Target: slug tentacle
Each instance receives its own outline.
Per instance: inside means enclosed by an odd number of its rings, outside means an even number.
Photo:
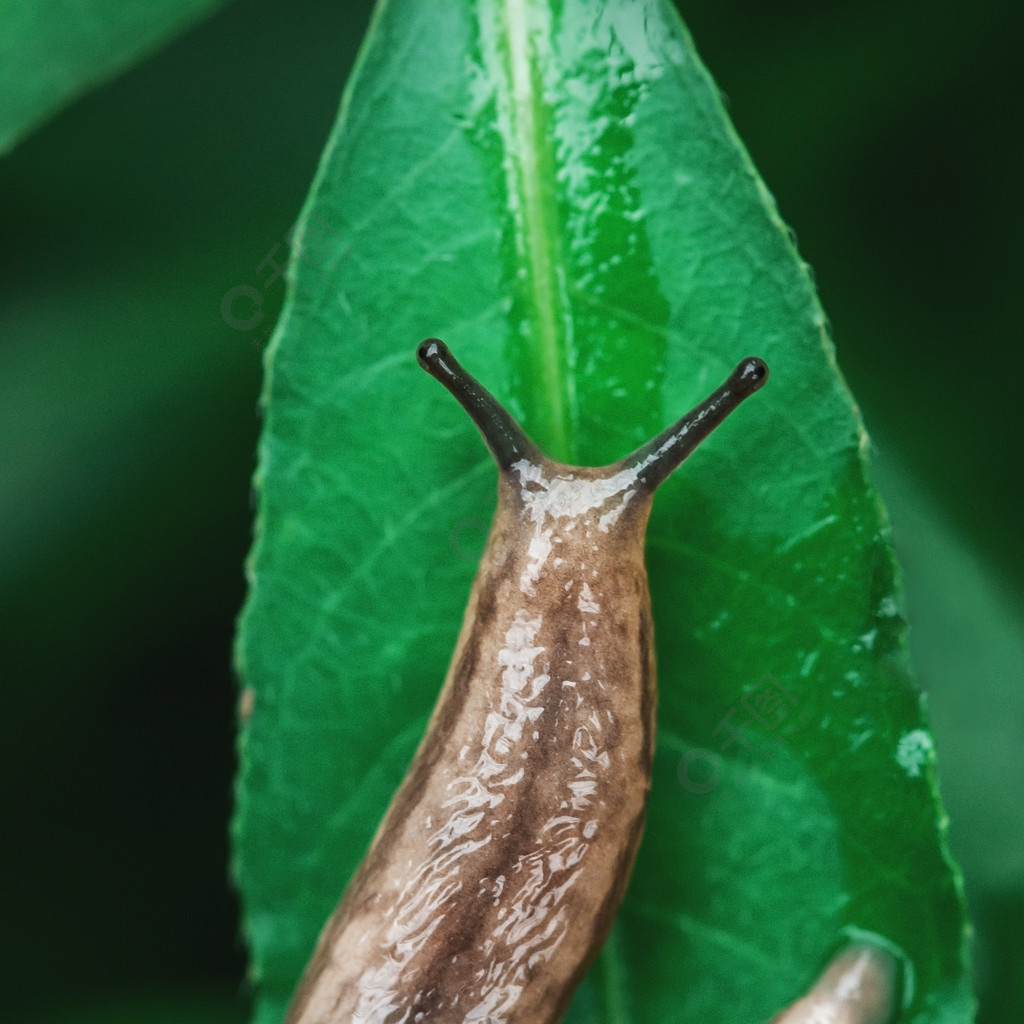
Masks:
[[[671,426],[643,445],[622,461],[621,465],[636,469],[645,488],[653,492],[740,403],[763,386],[768,379],[768,368],[760,358],[749,357],[741,361],[727,380],[706,399]]]
[[[421,366],[447,388],[469,414],[481,432],[500,469],[504,470],[520,459],[525,458],[531,462],[538,462],[546,458],[525,433],[517,422],[483,386],[458,363],[444,342],[431,338],[421,343],[417,350],[417,357]]]
[[[748,359],[704,404],[628,459],[602,468],[568,466],[548,459],[490,393],[460,366],[442,342],[431,338],[418,347],[418,361],[458,399],[479,427],[499,466],[498,506],[444,685],[417,753],[341,903],[328,922],[289,1010],[287,1024],[551,1024],[558,1019],[607,935],[625,890],[642,832],[653,756],[656,700],[654,647],[643,540],[654,488],[700,440],[765,379],[763,363]]]

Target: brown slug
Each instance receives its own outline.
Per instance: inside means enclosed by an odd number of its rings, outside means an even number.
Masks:
[[[457,363],[443,343],[432,338],[419,345],[418,362],[453,394],[474,420],[499,466],[498,506],[446,679],[417,753],[342,901],[325,927],[288,1011],[287,1024],[547,1024],[558,1020],[607,935],[627,884],[643,827],[653,754],[656,701],[654,644],[643,546],[654,490],[725,417],[767,381],[767,366],[757,358],[745,358],[712,395],[672,426],[622,460],[602,468],[573,467],[548,459],[493,397]]]

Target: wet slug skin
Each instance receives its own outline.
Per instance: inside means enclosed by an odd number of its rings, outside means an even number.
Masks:
[[[763,361],[745,358],[716,391],[682,419],[620,462],[602,468],[572,467],[548,459],[493,397],[460,366],[443,343],[431,338],[418,347],[419,364],[448,389],[474,420],[499,466],[498,506],[444,684],[419,749],[339,907],[329,920],[291,1004],[286,1024],[391,1024],[477,1022],[492,1024],[544,1024],[558,1020],[606,936],[624,892],[640,839],[650,781],[656,699],[653,637],[643,541],[655,489],[718,424],[768,379]]]

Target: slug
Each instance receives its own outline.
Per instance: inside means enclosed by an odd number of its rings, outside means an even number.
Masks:
[[[769,370],[759,358],[745,358],[712,395],[672,426],[617,463],[596,469],[562,464],[547,458],[489,392],[461,367],[441,341],[428,338],[418,349],[419,364],[448,389],[476,423],[499,468],[498,505],[444,685],[412,764],[335,912],[328,921],[289,1008],[285,1024],[549,1024],[558,1020],[607,935],[624,892],[641,836],[650,781],[655,725],[655,656],[643,541],[655,489],[730,412],[765,383]]]

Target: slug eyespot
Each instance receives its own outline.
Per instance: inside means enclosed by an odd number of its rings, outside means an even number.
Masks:
[[[447,353],[447,346],[438,339],[426,339],[417,347],[417,359],[422,367],[427,368],[430,361]]]
[[[756,357],[749,357],[742,361],[735,372],[739,385],[745,388],[748,394],[760,388],[767,379],[768,375],[767,365],[760,359]]]
[[[417,346],[417,361],[457,399],[478,427],[498,466],[498,504],[446,678],[422,742],[365,856],[323,932],[289,1009],[285,1024],[391,1024],[414,1020],[437,1024],[552,1024],[561,1017],[580,978],[601,947],[623,895],[642,833],[653,753],[656,694],[653,632],[644,555],[645,529],[656,487],[768,376],[763,362],[744,360],[721,386],[686,416],[619,462],[599,468],[569,466],[549,459],[491,394],[463,369],[442,341],[431,338]]]

